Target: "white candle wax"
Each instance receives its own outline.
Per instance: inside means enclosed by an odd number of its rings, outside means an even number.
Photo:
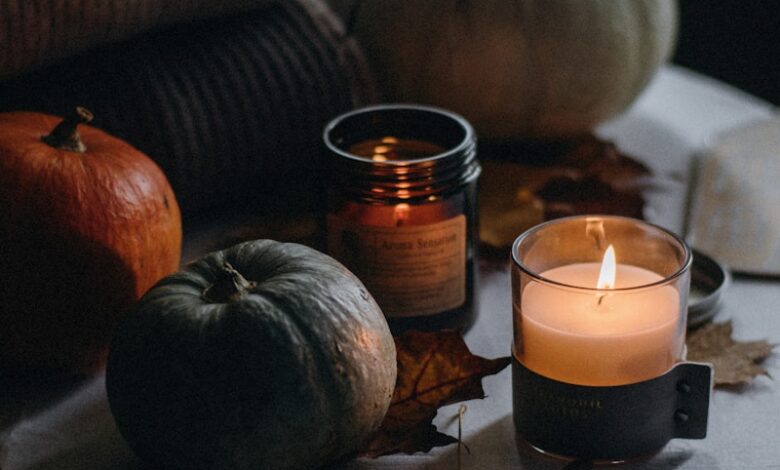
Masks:
[[[672,285],[621,291],[572,289],[539,282],[532,282],[525,286],[521,296],[522,320],[520,324],[522,343],[517,351],[526,367],[549,378],[570,383],[598,386],[628,384],[650,379],[662,374],[681,358],[684,345],[684,330],[680,320],[680,295]],[[576,263],[555,268],[540,274],[544,278],[572,286],[596,286],[601,265],[597,263]],[[642,268],[618,263],[615,288],[643,286],[662,280],[662,276]]]

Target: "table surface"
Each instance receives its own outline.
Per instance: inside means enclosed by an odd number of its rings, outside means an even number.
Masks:
[[[717,133],[777,113],[770,105],[718,82],[675,67],[665,67],[629,111],[618,119],[599,128],[600,135],[615,140],[622,149],[648,163],[669,184],[650,195],[648,218],[677,231],[683,231],[683,208],[691,156],[705,147]],[[4,470],[37,469],[143,469],[127,448],[117,432],[107,406],[102,376],[83,383],[69,383],[48,391],[0,385],[0,467]],[[740,390],[716,390],[712,396],[708,437],[703,440],[673,440],[655,457],[626,466],[635,469],[727,470],[734,469],[780,469],[780,386],[767,377],[760,377]],[[463,422],[463,438],[471,453],[462,455],[461,469],[561,469],[563,462],[543,457],[518,442],[512,425],[510,368],[483,380],[487,398],[468,402]],[[723,305],[715,321],[733,320],[735,338],[744,340],[763,339],[780,345],[780,280],[743,278],[737,276],[724,294]],[[473,352],[488,357],[507,356],[512,338],[508,266],[482,263],[481,270],[479,319],[465,337]],[[361,459],[345,464],[348,470],[391,469],[457,469],[457,448],[453,445],[422,454],[389,456],[373,460]],[[456,416],[458,405],[441,408],[435,422],[440,430],[457,435]],[[771,376],[780,376],[780,359],[774,355],[764,363]]]

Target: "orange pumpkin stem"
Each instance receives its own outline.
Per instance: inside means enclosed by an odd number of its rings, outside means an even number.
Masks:
[[[67,116],[54,128],[50,134],[42,137],[42,141],[51,146],[58,149],[82,153],[86,151],[86,147],[81,140],[77,127],[79,124],[83,124],[91,122],[94,116],[90,111],[82,107],[77,106],[72,114]]]
[[[210,286],[203,291],[203,298],[207,301],[213,303],[225,303],[237,300],[249,293],[249,290],[256,286],[255,282],[249,281],[245,278],[229,263],[225,262],[222,268],[222,275]]]

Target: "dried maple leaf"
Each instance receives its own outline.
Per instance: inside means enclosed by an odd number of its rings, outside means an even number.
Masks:
[[[636,180],[651,173],[648,167],[621,152],[614,143],[602,140],[594,136],[590,136],[581,140],[571,149],[563,154],[558,164],[581,171],[583,175],[590,175],[597,176],[604,181],[608,182],[617,188],[630,187],[634,185]]]
[[[564,177],[550,178],[535,194],[544,201],[545,209],[544,214],[545,220],[580,214],[610,214],[638,218],[643,218],[644,199],[637,191],[622,191],[615,189],[614,185],[606,182],[596,176],[589,176],[582,178]]]
[[[439,432],[432,423],[439,407],[463,401],[485,397],[481,382],[482,377],[498,373],[510,363],[510,358],[485,359],[471,353],[459,332],[451,331],[429,332],[408,331],[395,339],[398,365],[398,379],[389,410],[379,430],[361,455],[373,457],[400,452],[410,453],[426,452],[435,447],[457,442],[455,438]]]
[[[687,344],[688,350],[687,358],[691,361],[712,363],[714,368],[714,377],[715,385],[738,385],[746,383],[758,375],[768,375],[767,370],[758,364],[771,354],[773,346],[765,341],[738,342],[732,339],[732,326],[730,322],[708,324],[695,331],[688,336]]]
[[[591,213],[612,214],[643,218],[644,199],[641,192],[651,173],[645,165],[620,152],[614,144],[591,136],[579,140],[550,142],[546,144],[523,142],[480,145],[483,169],[480,186],[480,239],[486,246],[502,249],[510,245],[517,235],[542,221],[564,216]]]

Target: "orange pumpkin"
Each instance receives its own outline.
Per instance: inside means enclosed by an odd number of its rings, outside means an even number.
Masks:
[[[180,212],[171,187],[162,171],[146,156],[125,142],[87,125],[93,116],[86,110],[78,107],[75,114],[63,120],[52,116],[27,112],[0,113],[0,363],[4,366],[34,365],[62,369],[73,372],[94,372],[105,363],[108,340],[127,309],[159,279],[178,269],[182,237]]]

